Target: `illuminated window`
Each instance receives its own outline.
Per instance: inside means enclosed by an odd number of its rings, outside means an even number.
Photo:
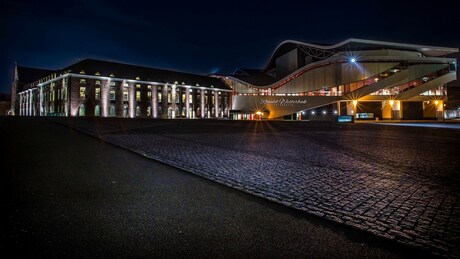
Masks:
[[[101,114],[100,107],[101,106],[97,105],[95,107],[95,114],[93,115],[97,116],[100,116]]]
[[[136,101],[141,101],[141,91],[136,91]]]
[[[110,81],[110,86],[115,86],[116,84],[116,83],[112,81],[111,83]]]
[[[179,103],[179,96],[177,93],[175,96],[175,102],[178,103]]]
[[[141,88],[141,85],[140,84],[136,84],[136,88],[139,88],[137,89]]]
[[[139,106],[137,106],[136,109],[136,117],[139,117],[141,114],[141,110]]]
[[[168,98],[168,103],[171,103],[172,99],[171,101],[171,93],[168,93],[168,97],[167,100]]]
[[[208,96],[206,94],[205,99],[205,104],[209,103],[208,102]]]
[[[110,93],[109,91],[110,95],[109,93],[110,100],[115,100],[115,88],[111,87],[113,88],[110,88]]]
[[[96,80],[95,83],[97,85],[101,85],[101,81],[100,80]]]
[[[160,91],[158,94],[158,101],[161,102],[162,102],[162,94]]]
[[[150,85],[148,85],[147,88],[150,89],[153,87]]]
[[[87,98],[86,97],[86,87],[80,87],[79,95],[81,99]]]
[[[185,103],[186,99],[186,95],[184,93],[182,96],[182,103]]]
[[[111,105],[113,106],[110,106],[109,111],[109,116],[115,116],[116,114],[115,106]]]
[[[151,116],[151,107],[147,107],[147,116]]]
[[[130,85],[127,83],[123,83],[123,87],[128,87]]]
[[[193,96],[191,95],[189,95],[189,103],[192,104],[193,102]]]
[[[147,100],[150,101],[152,100],[152,94],[149,90],[149,92],[147,92]]]
[[[96,100],[100,100],[100,96],[101,98],[100,93],[101,89],[98,87],[96,88],[95,89],[95,98]]]
[[[125,90],[123,92],[123,101],[129,101],[129,97],[128,92],[129,91]]]
[[[212,96],[212,104],[216,103],[215,102],[215,96]]]
[[[82,84],[86,84],[86,79],[80,79],[80,83]]]

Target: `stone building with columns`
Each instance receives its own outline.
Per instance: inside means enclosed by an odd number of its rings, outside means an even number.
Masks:
[[[16,115],[25,116],[70,116],[144,118],[228,118],[230,106],[232,90],[219,78],[186,73],[98,60],[86,59],[60,70],[55,71],[26,68],[16,66],[14,80],[12,87],[12,109]]]

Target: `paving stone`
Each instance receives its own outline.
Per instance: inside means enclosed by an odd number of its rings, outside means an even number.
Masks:
[[[220,128],[218,132],[203,128],[205,134],[199,131],[189,132],[185,129],[168,128],[159,122],[150,122],[155,126],[140,128],[127,128],[122,131],[119,126],[98,124],[97,132],[93,125],[83,120],[74,126],[105,141],[127,148],[145,156],[179,167],[204,177],[290,207],[380,236],[414,246],[421,246],[436,254],[460,257],[458,249],[453,249],[460,235],[460,193],[458,172],[460,168],[453,158],[459,153],[460,140],[451,138],[447,135],[442,137],[430,135],[428,130],[417,134],[399,130],[375,130],[365,131],[329,129],[321,131],[314,131],[307,128],[295,128],[285,131],[275,123],[264,129],[249,130],[250,134],[238,128],[229,129]],[[156,124],[168,130],[158,131]]]

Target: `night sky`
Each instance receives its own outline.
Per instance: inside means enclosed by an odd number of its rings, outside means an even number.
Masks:
[[[290,39],[308,42],[333,44],[349,38],[359,38],[460,48],[460,27],[458,5],[456,1],[406,1],[364,1],[183,1],[91,0],[75,1],[36,1],[0,0],[1,37],[0,48],[0,92],[10,92],[15,60],[22,66],[59,69],[86,58],[94,58],[202,74],[217,73],[232,73],[236,67],[263,68],[276,47],[282,40]]]

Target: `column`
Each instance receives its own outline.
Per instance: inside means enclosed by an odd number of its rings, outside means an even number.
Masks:
[[[176,114],[175,115],[176,107],[176,85],[174,85],[176,84],[172,85],[171,94],[171,102],[172,106],[171,104],[172,112],[172,118],[175,118]]]
[[[135,87],[133,83],[129,83],[128,89],[128,93],[129,97],[128,96],[129,104],[128,102],[129,116],[130,118],[134,118],[135,116],[135,102],[136,104],[135,95]]]
[[[43,116],[43,89],[40,85],[39,90],[39,116]]]
[[[27,91],[28,95],[28,116],[31,116],[32,114],[32,95],[31,90],[29,90]]]
[[[341,115],[341,109],[340,102],[341,101],[337,102],[337,114],[335,115]]]
[[[153,85],[151,90],[152,94],[152,100],[151,98],[152,106],[152,116],[153,118],[157,118],[158,116],[158,100],[157,85]]]
[[[201,106],[200,110],[202,111],[200,111],[201,115],[200,113],[201,118],[204,118],[205,112],[205,90],[203,89],[201,89],[200,98],[201,96]]]
[[[162,89],[162,118],[168,118],[168,86],[169,85],[165,84]]]
[[[110,80],[104,80],[106,81],[102,81],[101,90],[101,113],[102,117],[108,117],[109,115],[109,90]],[[78,113],[80,111],[77,111],[77,115]]]
[[[186,113],[186,118],[190,118],[190,110],[189,112],[190,105],[189,98],[190,94],[188,86],[186,89],[185,87],[185,95],[186,103],[185,101]]]
[[[19,116],[22,116],[22,95],[20,92],[18,96],[19,102]]]
[[[219,111],[218,107],[219,108],[218,102],[219,98],[218,100],[219,94],[218,96],[218,91],[214,91],[214,104],[215,114],[215,118],[219,118]]]

